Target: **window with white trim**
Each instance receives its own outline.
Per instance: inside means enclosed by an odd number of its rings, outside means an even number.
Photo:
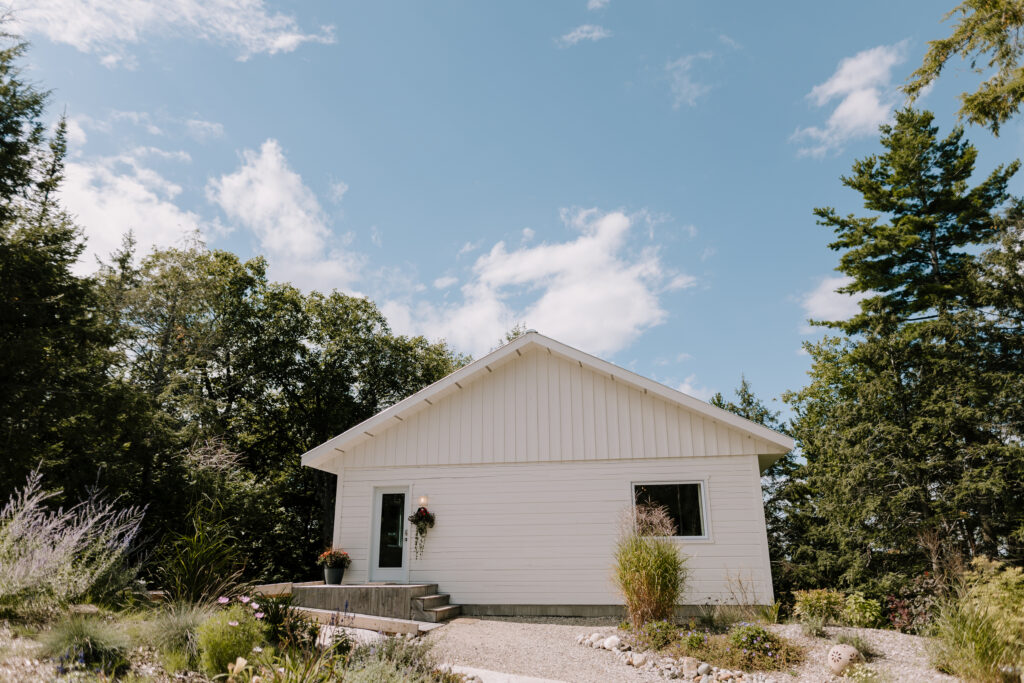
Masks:
[[[664,507],[675,524],[677,537],[707,537],[702,484],[698,482],[682,482],[680,483],[633,483],[634,497],[634,504],[639,505]]]

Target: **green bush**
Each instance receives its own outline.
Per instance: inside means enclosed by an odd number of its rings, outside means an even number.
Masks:
[[[690,630],[681,635],[670,652],[677,657],[689,656],[697,658],[719,667],[733,669],[737,668],[763,670],[785,670],[799,664],[803,658],[803,652],[785,639],[770,632],[759,626],[747,623],[741,623],[734,626],[728,634],[716,634],[700,630]]]
[[[200,626],[214,615],[214,609],[203,604],[183,603],[171,603],[158,610],[155,617],[149,623],[145,634],[147,642],[163,654],[169,668],[176,670],[183,669],[195,669],[199,664],[199,653],[198,633]]]
[[[674,641],[679,634],[679,628],[674,624],[668,621],[661,620],[657,621],[650,621],[644,624],[637,632],[637,639],[644,649],[653,650],[660,650],[666,647]]]
[[[842,634],[836,638],[836,642],[840,644],[846,644],[856,648],[866,661],[870,662],[879,657],[880,653],[876,650],[864,639],[856,635]]]
[[[367,683],[377,683],[396,681],[419,683],[459,683],[463,680],[460,675],[442,671],[439,664],[432,655],[430,643],[407,640],[403,638],[392,637],[371,645],[364,645],[353,649],[349,656],[349,667],[343,679],[347,683],[354,681],[361,681]]]
[[[204,602],[211,603],[221,596],[235,596],[243,590],[241,583],[243,565],[237,541],[229,524],[225,521],[216,519],[216,510],[198,505],[192,512],[192,531],[188,533],[173,533],[166,540],[156,562],[155,574],[159,584],[166,591],[168,599],[174,602]]]
[[[43,652],[48,656],[59,660],[58,672],[79,667],[90,669],[100,668],[106,675],[117,676],[129,667],[130,644],[124,633],[113,623],[101,617],[77,614],[71,614],[55,623],[51,630],[43,636]]]
[[[623,596],[630,622],[637,628],[650,621],[671,620],[679,597],[684,591],[687,574],[685,559],[676,544],[666,538],[675,528],[664,509],[638,506],[632,519],[625,524],[615,549],[614,582]]]
[[[819,618],[826,624],[832,621],[838,621],[842,615],[845,605],[843,593],[829,589],[816,589],[812,590],[794,591],[795,602],[794,607],[794,613],[800,621]]]
[[[823,637],[827,634],[824,629],[825,621],[823,617],[817,616],[810,616],[804,618],[800,623],[801,629],[804,635],[810,638]]]
[[[936,646],[934,654],[935,662],[939,669],[972,681],[1003,681],[1006,669],[1024,668],[1024,574],[1020,568],[1014,568],[979,557],[972,564],[972,570],[966,573],[963,585],[954,596],[941,602],[933,624]]]
[[[877,600],[866,598],[861,592],[854,592],[846,597],[842,620],[850,626],[859,627],[875,627],[881,620],[882,614],[881,603]]]
[[[263,620],[268,642],[281,650],[294,649],[310,649],[316,644],[320,629],[318,624],[291,606],[291,597],[281,597],[277,598],[259,598],[260,610],[266,614]],[[342,654],[348,650],[348,642],[346,638],[344,645]]]
[[[250,657],[254,647],[260,646],[265,642],[263,626],[252,615],[251,610],[236,604],[225,610],[218,612],[200,625],[197,634],[201,666],[209,675],[218,675],[227,672],[227,665],[235,662],[238,657]]]

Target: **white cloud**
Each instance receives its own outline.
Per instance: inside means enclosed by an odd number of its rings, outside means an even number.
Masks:
[[[88,139],[87,134],[80,121],[74,117],[70,117],[66,119],[67,129],[67,139],[70,147],[80,147],[85,145]]]
[[[596,25],[588,24],[584,24],[561,36],[558,41],[563,47],[567,47],[575,45],[583,41],[590,41],[594,42],[611,37],[612,33],[603,27]]]
[[[531,241],[535,235],[535,231],[530,228],[523,228],[522,233],[522,241],[523,243]]]
[[[890,86],[892,69],[905,60],[905,41],[894,45],[871,48],[841,61],[833,75],[826,81],[814,87],[807,96],[819,109],[838,99],[838,103],[823,127],[798,128],[790,139],[802,145],[799,154],[820,157],[830,151],[840,149],[850,139],[877,134],[878,127],[887,121],[898,99],[895,89]]]
[[[504,241],[496,243],[488,252],[479,256],[472,267],[472,278],[461,287],[462,301],[440,306],[409,300],[389,300],[381,307],[396,330],[446,339],[460,349],[475,354],[485,353],[515,321],[524,321],[532,328],[593,353],[612,353],[627,346],[644,330],[663,321],[667,315],[659,302],[659,294],[668,288],[691,285],[691,280],[664,266],[655,247],[632,252],[628,239],[638,219],[617,211],[605,213],[592,209],[563,212],[563,220],[577,235],[566,242],[521,247],[510,251]]]
[[[379,228],[375,225],[371,227],[371,242],[378,248],[382,247],[382,234]]]
[[[707,401],[713,396],[715,392],[705,386],[697,384],[697,379],[695,374],[690,374],[683,382],[676,387],[678,391],[699,399],[703,401]]]
[[[720,34],[719,41],[725,45],[735,50],[739,50],[743,49],[743,45],[728,35],[726,34]]]
[[[351,235],[335,236],[327,225],[325,215],[315,195],[304,183],[300,175],[290,168],[278,142],[268,138],[258,151],[247,150],[242,152],[242,164],[235,172],[210,180],[207,186],[207,197],[219,206],[231,220],[251,231],[257,238],[260,248],[267,256],[274,277],[306,287],[326,290],[346,288],[358,278],[363,259],[347,249],[353,239]]]
[[[183,189],[143,164],[145,156],[159,156],[150,148],[139,148],[127,154],[86,160],[75,160],[67,163],[65,177],[60,191],[62,202],[82,228],[87,239],[87,248],[75,270],[84,274],[95,271],[97,257],[106,260],[120,245],[124,234],[131,230],[137,242],[138,254],[145,254],[154,247],[174,246],[193,233],[208,234],[217,229],[216,225],[203,221],[196,213],[180,209],[174,202]],[[185,160],[173,153],[166,153],[171,160]]]
[[[608,5],[611,0],[588,0],[587,7],[588,10],[595,10],[602,9]]]
[[[709,60],[713,55],[707,51],[682,57],[666,64],[665,69],[668,75],[670,83],[670,89],[673,99],[673,108],[678,109],[685,104],[692,107],[696,105],[698,99],[710,90],[709,86],[694,79],[692,72],[695,63],[699,60]]]
[[[293,17],[272,11],[263,0],[69,0],[16,0],[11,10],[15,20],[12,30],[17,33],[40,33],[53,41],[70,45],[83,52],[100,54],[103,65],[113,67],[131,60],[123,54],[126,46],[144,43],[155,38],[178,35],[230,46],[237,50],[239,59],[244,60],[253,55],[291,52],[306,42],[330,43],[334,41],[332,26],[321,27],[320,33],[304,33]]]
[[[330,184],[331,200],[337,203],[340,203],[349,189],[349,185],[342,181],[335,181]]]
[[[852,278],[841,276],[837,277],[824,277],[814,289],[804,295],[800,301],[808,319],[823,321],[836,321],[845,320],[860,312],[859,302],[870,295],[866,293],[850,294],[840,293],[835,290],[852,282]],[[814,331],[809,325],[804,325],[800,331],[806,334]]]
[[[433,286],[437,289],[445,289],[451,286],[458,283],[458,278],[451,276],[443,276],[438,278],[433,281]]]
[[[185,126],[187,134],[199,141],[204,141],[208,139],[220,137],[224,135],[224,128],[223,124],[199,119],[189,119],[185,121]]]
[[[163,130],[153,122],[152,116],[147,112],[125,111],[113,111],[110,116],[110,120],[118,122],[124,122],[126,121],[144,129],[148,133],[152,135],[163,135]]]

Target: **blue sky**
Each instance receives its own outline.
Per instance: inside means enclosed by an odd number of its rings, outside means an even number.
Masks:
[[[767,399],[803,385],[809,362],[800,344],[821,334],[806,327],[807,317],[841,317],[852,303],[832,290],[840,283],[828,233],[811,216],[816,205],[860,212],[858,197],[839,183],[853,161],[877,150],[877,127],[900,101],[896,88],[920,62],[927,40],[944,36],[945,2],[733,3],[603,0],[519,3],[421,2],[338,2],[35,0],[14,6],[16,26],[32,43],[27,68],[30,77],[52,91],[51,114],[67,111],[72,135],[64,200],[90,240],[83,273],[132,229],[143,248],[177,244],[197,229],[212,247],[268,257],[272,277],[301,287],[363,294],[378,302],[397,331],[447,339],[460,350],[480,356],[517,322],[704,399],[716,390],[730,394],[743,373]],[[944,133],[955,122],[956,95],[976,80],[957,63],[921,103],[936,112]],[[984,171],[1021,155],[1021,128],[1014,123],[996,140],[985,130],[969,128]]]

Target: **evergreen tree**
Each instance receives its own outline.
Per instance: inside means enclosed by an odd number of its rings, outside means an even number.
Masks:
[[[996,325],[1001,297],[989,261],[1001,262],[996,245],[979,257],[979,250],[1005,237],[1008,228],[1006,184],[1019,165],[1000,167],[974,188],[968,187],[977,154],[958,129],[940,141],[930,113],[903,109],[892,126],[882,126],[883,153],[855,163],[854,174],[842,181],[862,194],[866,208],[879,213],[868,217],[840,217],[830,208],[815,212],[838,237],[830,246],[841,253],[839,270],[852,278],[845,291],[869,293],[853,319],[826,323],[848,334],[806,346],[813,359],[810,385],[789,397],[795,409],[794,434],[808,463],[803,473],[810,499],[806,512],[822,522],[809,528],[802,553],[813,558],[822,577],[882,592],[914,572],[928,568],[942,575],[946,565],[981,554],[997,555],[1019,562],[1024,558],[1019,537],[1024,524],[1024,450],[1021,446],[1021,328]]]

